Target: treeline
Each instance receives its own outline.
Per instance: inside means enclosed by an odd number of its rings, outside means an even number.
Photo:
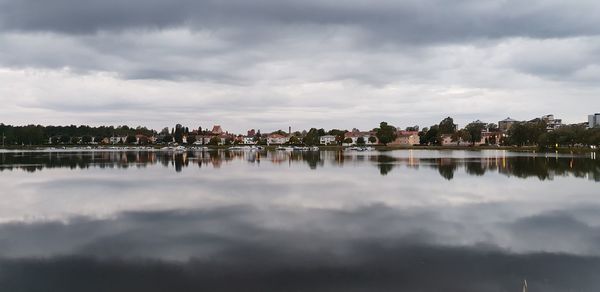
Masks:
[[[595,128],[589,129],[581,125],[568,125],[549,132],[545,131],[545,123],[541,122],[535,123],[519,123],[515,125],[508,131],[510,144],[522,146],[527,145],[534,145],[543,148],[554,148],[557,146],[589,146],[591,145],[600,146],[600,128]]]
[[[105,137],[120,136],[134,136],[139,134],[149,136],[153,135],[157,132],[148,128],[139,126],[135,128],[124,125],[115,127],[113,126],[107,126],[93,127],[84,125],[78,126],[73,125],[67,126],[45,126],[37,125],[15,126],[0,124],[0,141],[7,145],[32,145],[55,144],[67,144],[88,143],[94,141],[99,141]]]
[[[485,144],[508,146],[537,146],[544,149],[550,149],[558,147],[591,146],[600,146],[600,128],[588,128],[584,125],[579,124],[569,125],[565,125],[554,130],[548,131],[546,122],[540,119],[536,119],[525,122],[518,122],[512,125],[508,131],[504,132],[499,131],[497,124],[490,124],[475,122],[468,124],[463,128],[459,129],[450,116],[441,121],[439,124],[424,128],[419,133],[421,145],[442,145],[443,135],[450,135],[452,142],[462,141],[474,144],[482,141],[483,133],[498,133],[498,135],[489,135],[489,140],[485,141]]]

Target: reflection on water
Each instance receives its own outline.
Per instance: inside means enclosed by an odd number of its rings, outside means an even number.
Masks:
[[[175,171],[179,172],[188,167],[208,167],[219,168],[231,161],[238,160],[250,163],[291,164],[304,163],[311,169],[322,167],[327,163],[342,166],[346,164],[369,163],[378,167],[381,175],[386,175],[396,167],[403,166],[410,168],[428,167],[438,169],[440,175],[449,180],[453,179],[456,171],[461,167],[467,174],[479,176],[491,171],[523,178],[536,177],[542,180],[551,179],[555,176],[565,176],[569,175],[600,181],[600,160],[592,159],[586,156],[564,156],[540,154],[507,155],[502,151],[491,151],[486,155],[466,157],[419,157],[425,151],[411,151],[409,156],[394,157],[394,152],[349,153],[342,151],[303,152],[233,151],[211,151],[182,153],[137,151],[125,152],[110,152],[90,152],[68,153],[55,152],[39,153],[32,152],[14,153],[0,153],[0,171],[16,169],[21,169],[32,172],[48,168],[77,168],[82,169],[91,167],[112,168],[143,167],[149,165],[159,164],[168,167],[172,166]]]
[[[497,151],[471,152],[467,151],[313,152],[245,152],[215,151],[177,154],[160,152],[0,153],[0,286],[2,291],[444,291],[520,291],[523,278],[528,281],[530,291],[598,291],[600,266],[600,162],[590,157],[522,154]]]

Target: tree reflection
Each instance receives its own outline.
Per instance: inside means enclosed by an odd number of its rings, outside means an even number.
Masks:
[[[394,157],[394,152],[374,152],[356,153],[340,151],[236,151],[217,150],[219,151],[177,152],[147,151],[47,152],[21,152],[1,153],[0,158],[0,172],[15,169],[31,172],[41,171],[46,168],[86,169],[91,167],[102,168],[114,168],[145,167],[149,165],[162,165],[173,169],[177,172],[181,172],[191,165],[219,168],[229,161],[240,160],[255,164],[265,161],[272,164],[306,165],[309,169],[314,170],[330,165],[351,165],[372,164],[378,168],[381,175],[387,175],[395,168],[402,166],[418,170],[420,165],[436,169],[443,178],[449,180],[455,179],[456,171],[473,176],[482,176],[490,172],[521,178],[535,177],[541,180],[551,180],[557,176],[570,176],[600,181],[600,160],[583,157],[549,157],[529,155],[502,157],[479,157],[463,158],[441,157],[437,158],[403,157]]]

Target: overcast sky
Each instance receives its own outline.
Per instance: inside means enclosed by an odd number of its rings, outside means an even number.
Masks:
[[[76,124],[145,125],[156,128],[182,123],[190,127],[220,125],[233,132],[259,127],[263,131],[317,127],[371,129],[384,120],[401,127],[416,125],[429,126],[449,115],[462,125],[477,118],[492,123],[504,118],[528,119],[551,113],[569,123],[586,121],[588,114],[600,111],[600,3],[596,0],[533,0],[529,1],[433,0],[348,0],[251,0],[0,0],[0,122],[11,124]]]

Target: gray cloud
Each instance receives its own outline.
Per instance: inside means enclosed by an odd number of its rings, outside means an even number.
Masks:
[[[576,6],[560,1],[532,1],[524,5],[518,1],[498,1],[482,3],[478,1],[466,0],[449,2],[436,0],[420,1],[350,1],[342,4],[335,1],[275,1],[265,0],[248,2],[239,0],[227,1],[194,1],[188,0],[166,1],[162,0],[142,1],[85,1],[55,0],[42,3],[33,0],[17,1],[3,0],[0,4],[2,8],[2,24],[6,29],[76,33],[94,33],[100,31],[129,29],[133,28],[156,29],[190,25],[197,28],[236,27],[250,33],[260,34],[261,30],[276,30],[272,25],[329,25],[356,26],[364,29],[372,36],[380,35],[414,41],[433,41],[476,38],[492,38],[512,36],[543,38],[588,35],[595,35],[599,32],[597,14],[600,5],[593,1],[579,1]]]
[[[7,106],[0,111],[5,123],[105,123],[109,121],[131,122],[159,128],[177,121],[196,124],[217,122],[234,131],[243,131],[248,124],[270,130],[287,127],[292,119],[296,128],[307,128],[319,124],[329,128],[371,128],[384,119],[401,126],[418,124],[431,125],[447,115],[454,115],[461,125],[475,119],[497,120],[509,117],[528,119],[560,109],[566,111],[561,117],[568,122],[582,122],[590,107],[597,106],[599,62],[598,57],[600,23],[596,16],[600,7],[595,1],[529,1],[526,6],[517,1],[375,1],[348,1],[342,4],[334,1],[159,1],[80,1],[58,0],[41,2],[0,0],[0,79],[14,86],[0,89],[0,101]],[[188,109],[198,109],[200,117],[190,117]],[[206,117],[207,113],[214,116],[227,117],[225,122]],[[141,113],[136,118],[128,117],[127,112]],[[495,100],[503,100],[501,112]],[[550,95],[556,102],[544,102]],[[35,78],[38,73],[50,78]]]

